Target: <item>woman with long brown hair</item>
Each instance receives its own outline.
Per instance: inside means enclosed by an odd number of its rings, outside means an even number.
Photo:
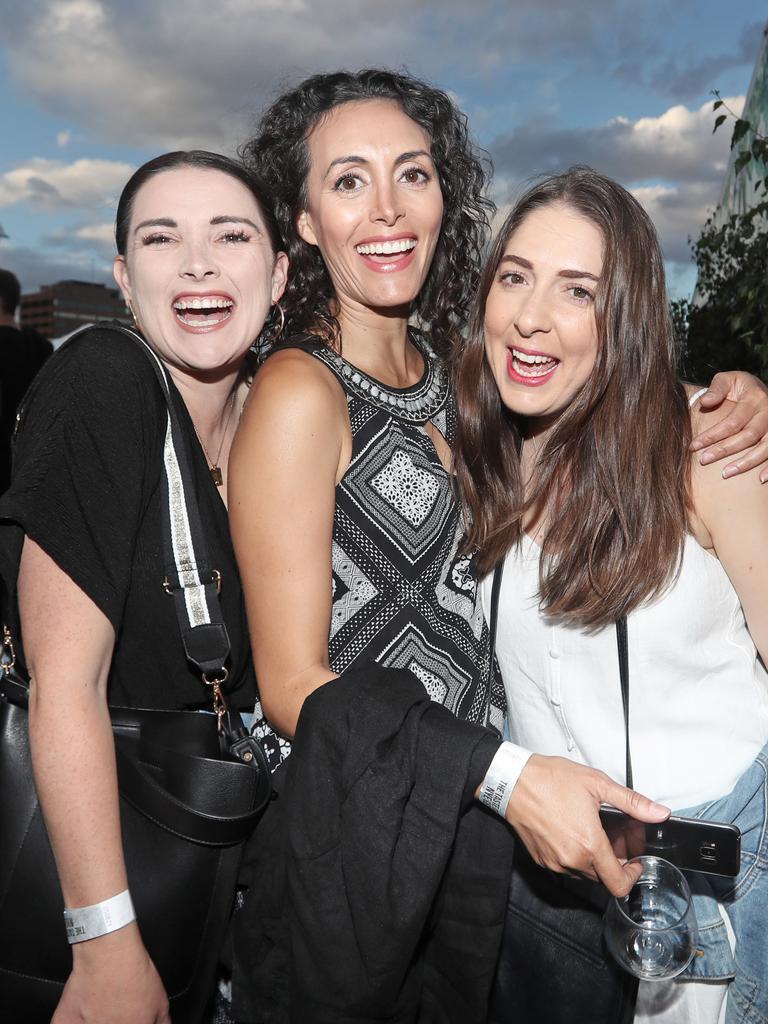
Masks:
[[[768,494],[755,471],[727,483],[716,467],[700,465],[689,453],[691,434],[707,426],[712,416],[699,408],[700,390],[679,384],[660,250],[650,218],[622,186],[587,168],[575,168],[534,185],[520,198],[501,229],[487,261],[472,329],[458,356],[457,385],[460,426],[455,466],[471,520],[465,543],[486,575],[503,561],[496,650],[507,693],[509,730],[520,774],[505,780],[512,789],[506,813],[536,863],[557,872],[576,872],[595,879],[594,850],[608,843],[598,816],[600,800],[582,766],[600,768],[616,781],[625,782],[626,750],[615,623],[626,616],[631,687],[630,737],[636,789],[684,814],[736,822],[743,832],[742,871],[730,894],[712,884],[699,911],[709,947],[686,977],[711,981],[706,985],[669,985],[664,1009],[653,1009],[641,984],[636,1021],[716,1023],[726,986],[710,983],[733,975],[726,1020],[741,1021],[747,1005],[765,1010],[766,993],[759,988],[766,952],[754,908],[766,899],[765,798],[768,727],[768,572]],[[499,1004],[526,1012],[504,970],[517,949],[516,925],[522,910],[513,883]],[[528,949],[538,927],[568,931],[567,913],[545,901],[539,924],[526,918]],[[588,966],[571,972],[565,965],[547,993],[550,1001],[579,974],[594,985]],[[735,969],[716,900],[724,902],[736,935]],[[544,992],[533,992],[538,1020],[573,1019],[548,1009]],[[544,874],[531,865],[523,869],[530,885],[546,884]],[[492,586],[490,574],[482,588],[487,608]]]

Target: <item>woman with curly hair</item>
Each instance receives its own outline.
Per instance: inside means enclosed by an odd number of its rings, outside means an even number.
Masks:
[[[483,195],[487,175],[471,148],[465,119],[445,94],[409,76],[382,71],[317,75],[275,101],[243,155],[264,174],[275,201],[292,269],[284,301],[285,335],[256,376],[233,453],[231,468],[232,528],[245,575],[251,629],[259,639],[256,664],[267,719],[283,736],[292,737],[304,698],[330,676],[368,660],[413,670],[456,714],[500,731],[503,720],[501,690],[490,680],[487,638],[466,559],[456,556],[462,527],[449,471],[454,422],[448,373],[439,356],[448,353],[466,319],[492,204]],[[286,632],[287,622],[303,626]]]

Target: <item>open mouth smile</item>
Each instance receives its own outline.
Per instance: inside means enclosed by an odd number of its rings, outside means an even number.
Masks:
[[[179,296],[173,301],[172,306],[176,319],[184,329],[195,332],[208,331],[224,325],[232,317],[235,307],[234,299],[226,295],[217,293],[205,295],[194,295],[190,294]]]
[[[508,349],[507,360],[507,369],[510,379],[529,387],[536,387],[545,384],[553,375],[559,366],[560,360],[541,352],[527,350],[514,347]]]
[[[369,267],[379,272],[391,272],[403,269],[411,263],[417,244],[416,238],[410,236],[390,239],[386,238],[370,239],[357,244],[354,249]]]

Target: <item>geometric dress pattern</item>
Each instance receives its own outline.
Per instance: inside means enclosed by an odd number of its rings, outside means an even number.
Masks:
[[[506,709],[503,686],[490,653],[489,639],[470,558],[457,552],[464,528],[452,478],[442,464],[424,425],[430,421],[452,446],[455,432],[455,409],[447,371],[421,335],[411,335],[425,360],[424,377],[410,388],[394,389],[364,374],[314,337],[287,343],[317,357],[336,374],[346,394],[352,434],[352,452],[349,467],[337,486],[332,549],[333,600],[329,638],[330,666],[337,674],[372,660],[384,666],[408,669],[418,678],[431,698],[449,708],[456,716],[501,733]],[[279,752],[273,748],[271,761],[284,759],[290,746],[281,739]],[[263,725],[256,729],[269,749],[267,730]]]

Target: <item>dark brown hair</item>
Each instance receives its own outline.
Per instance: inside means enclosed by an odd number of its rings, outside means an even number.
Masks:
[[[661,250],[651,221],[638,202],[617,183],[587,167],[575,167],[534,184],[518,200],[497,236],[486,262],[469,332],[455,357],[459,426],[455,468],[470,520],[465,543],[467,550],[476,550],[479,572],[489,572],[521,538],[526,512],[546,508],[548,516],[540,568],[540,605],[548,615],[590,628],[602,628],[663,591],[677,573],[687,524],[690,423],[685,391],[677,378],[675,345],[669,318]],[[486,301],[510,236],[530,212],[554,203],[562,203],[591,221],[603,235],[604,262],[595,300],[598,349],[593,373],[559,418],[540,455],[526,496],[518,454],[525,422],[503,406],[484,351],[483,321]]]
[[[244,160],[266,184],[272,196],[290,264],[286,289],[281,301],[285,316],[286,336],[309,331],[319,332],[332,345],[338,341],[339,326],[330,306],[334,288],[318,248],[305,242],[298,234],[295,221],[307,205],[306,182],[310,164],[307,140],[324,116],[340,104],[375,99],[391,99],[428,134],[444,202],[442,229],[427,279],[414,305],[414,311],[432,334],[433,348],[446,352],[467,320],[479,277],[479,266],[493,205],[484,195],[487,176],[485,167],[472,146],[465,117],[446,93],[412,76],[381,69],[345,71],[314,75],[280,96],[262,116],[254,137],[240,149]]]
[[[222,172],[242,183],[252,194],[259,208],[274,252],[278,252],[283,248],[271,201],[264,186],[244,164],[221,154],[199,150],[169,152],[156,157],[143,164],[135,171],[122,190],[117,207],[115,229],[117,253],[124,256],[126,252],[129,227],[135,198],[142,186],[151,178],[165,171],[188,167]]]

